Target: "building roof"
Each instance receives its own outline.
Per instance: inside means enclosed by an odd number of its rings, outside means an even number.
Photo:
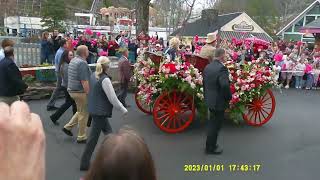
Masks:
[[[320,18],[319,18],[315,20],[301,28],[300,31],[302,33],[320,33]]]
[[[273,42],[273,40],[268,34],[264,33],[257,33],[249,32],[245,33],[241,32],[227,31],[221,31],[220,34],[221,39],[225,39],[232,40],[234,38],[239,39],[243,39],[255,37],[259,39],[265,40],[265,41],[269,42]]]
[[[207,36],[208,33],[210,33],[214,32],[222,27],[232,20],[241,15],[244,12],[237,12],[235,13],[226,14],[218,15],[217,18],[213,22],[209,22],[205,19],[202,18],[197,20],[194,22],[186,24],[184,28],[181,28],[172,33],[171,36],[181,35],[182,36],[193,36],[197,35],[201,37],[203,37]]]
[[[280,34],[288,29],[293,24],[297,21],[303,16],[304,16],[304,14],[308,12],[318,3],[320,3],[320,0],[316,0],[311,4],[295,18],[290,22],[283,28],[277,33],[277,35],[281,35]]]

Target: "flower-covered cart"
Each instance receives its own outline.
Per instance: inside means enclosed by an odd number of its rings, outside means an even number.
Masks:
[[[169,133],[176,133],[181,132],[188,128],[193,121],[197,111],[201,118],[206,118],[207,113],[207,109],[204,103],[202,72],[209,63],[209,60],[193,55],[187,55],[184,61],[180,59],[173,62],[161,56],[150,53],[147,53],[137,59],[134,76],[138,83],[138,87],[135,96],[135,100],[138,107],[141,111],[147,114],[153,115],[154,123],[163,131]],[[273,115],[276,103],[275,98],[270,88],[276,84],[275,76],[274,72],[267,62],[262,62],[258,60],[242,64],[242,65],[229,61],[226,64],[230,72],[232,99],[228,112],[235,121],[241,116],[248,125],[257,126],[261,126],[269,121]]]

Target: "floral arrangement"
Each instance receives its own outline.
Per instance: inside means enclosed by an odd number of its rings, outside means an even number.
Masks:
[[[159,84],[159,75],[158,73],[159,65],[155,64],[151,59],[146,57],[144,53],[137,58],[137,61],[134,66],[134,79],[138,81],[139,83],[138,88],[139,92],[138,93],[139,97],[143,99],[150,106],[160,93]]]
[[[175,61],[171,61],[167,59],[163,59],[163,60],[160,64],[156,64],[149,58],[144,57],[140,57],[135,65],[134,75],[135,79],[139,82],[138,88],[139,92],[139,97],[143,99],[147,104],[152,105],[155,99],[159,96],[161,92],[166,91],[170,91],[174,89],[181,92],[184,92],[193,96],[195,104],[199,113],[201,117],[205,117],[207,108],[204,103],[203,86],[203,78],[199,70],[189,63],[179,59]]]
[[[149,58],[144,55],[138,57],[138,61],[135,65],[134,72],[134,77],[139,83],[138,84],[139,95],[147,104],[151,105],[160,94],[161,92],[168,91],[175,89],[181,92],[185,92],[193,96],[195,105],[196,106],[201,118],[205,118],[206,116],[207,109],[204,103],[203,80],[202,73],[191,64],[180,59],[173,61],[163,58],[160,64],[156,64]],[[227,61],[225,64],[229,70],[230,87],[232,95],[232,99],[230,103],[230,118],[237,122],[245,110],[247,104],[253,101],[257,97],[263,94],[268,89],[272,87],[277,87],[276,72],[268,61],[258,59],[251,62],[237,63],[233,61]]]
[[[237,121],[242,114],[245,110],[246,105],[254,100],[258,96],[262,94],[268,89],[277,85],[276,77],[276,72],[270,65],[268,61],[260,60],[254,60],[251,62],[246,62],[241,65],[232,61],[227,61],[225,65],[226,65],[230,72],[229,76],[231,87],[230,87],[232,95],[232,99],[230,103],[230,115],[233,120]]]

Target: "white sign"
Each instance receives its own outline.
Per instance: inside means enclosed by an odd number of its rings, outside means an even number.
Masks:
[[[254,30],[254,26],[253,25],[249,25],[247,22],[243,21],[242,22],[238,24],[234,24],[232,27],[233,30],[236,31],[252,31]]]

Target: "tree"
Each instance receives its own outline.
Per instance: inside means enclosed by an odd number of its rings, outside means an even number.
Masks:
[[[64,6],[64,0],[46,0],[43,6],[42,13],[42,18],[41,22],[44,22],[43,27],[45,27],[48,29],[46,30],[52,31],[55,29],[57,29],[61,31],[65,31],[65,29],[63,21],[66,17],[67,15],[66,10]]]
[[[190,2],[187,0],[185,1],[187,9],[186,13],[187,12],[186,16],[183,17],[185,17],[182,22],[181,26],[182,26],[181,30],[182,32],[185,26],[189,20],[192,14],[192,12],[194,8],[196,1],[197,0],[190,0]]]
[[[274,1],[269,0],[271,1],[252,0],[248,0],[247,9],[248,14],[256,21],[256,23],[260,25],[264,30],[270,34],[274,34],[274,30],[277,23],[275,17],[278,16],[277,11],[275,6]]]
[[[136,9],[136,29],[136,35],[139,35],[142,31],[146,34],[148,34],[149,28],[149,12],[150,0],[137,0]]]
[[[112,6],[112,4],[111,0],[103,0],[103,3],[104,7],[108,8],[108,7]]]

